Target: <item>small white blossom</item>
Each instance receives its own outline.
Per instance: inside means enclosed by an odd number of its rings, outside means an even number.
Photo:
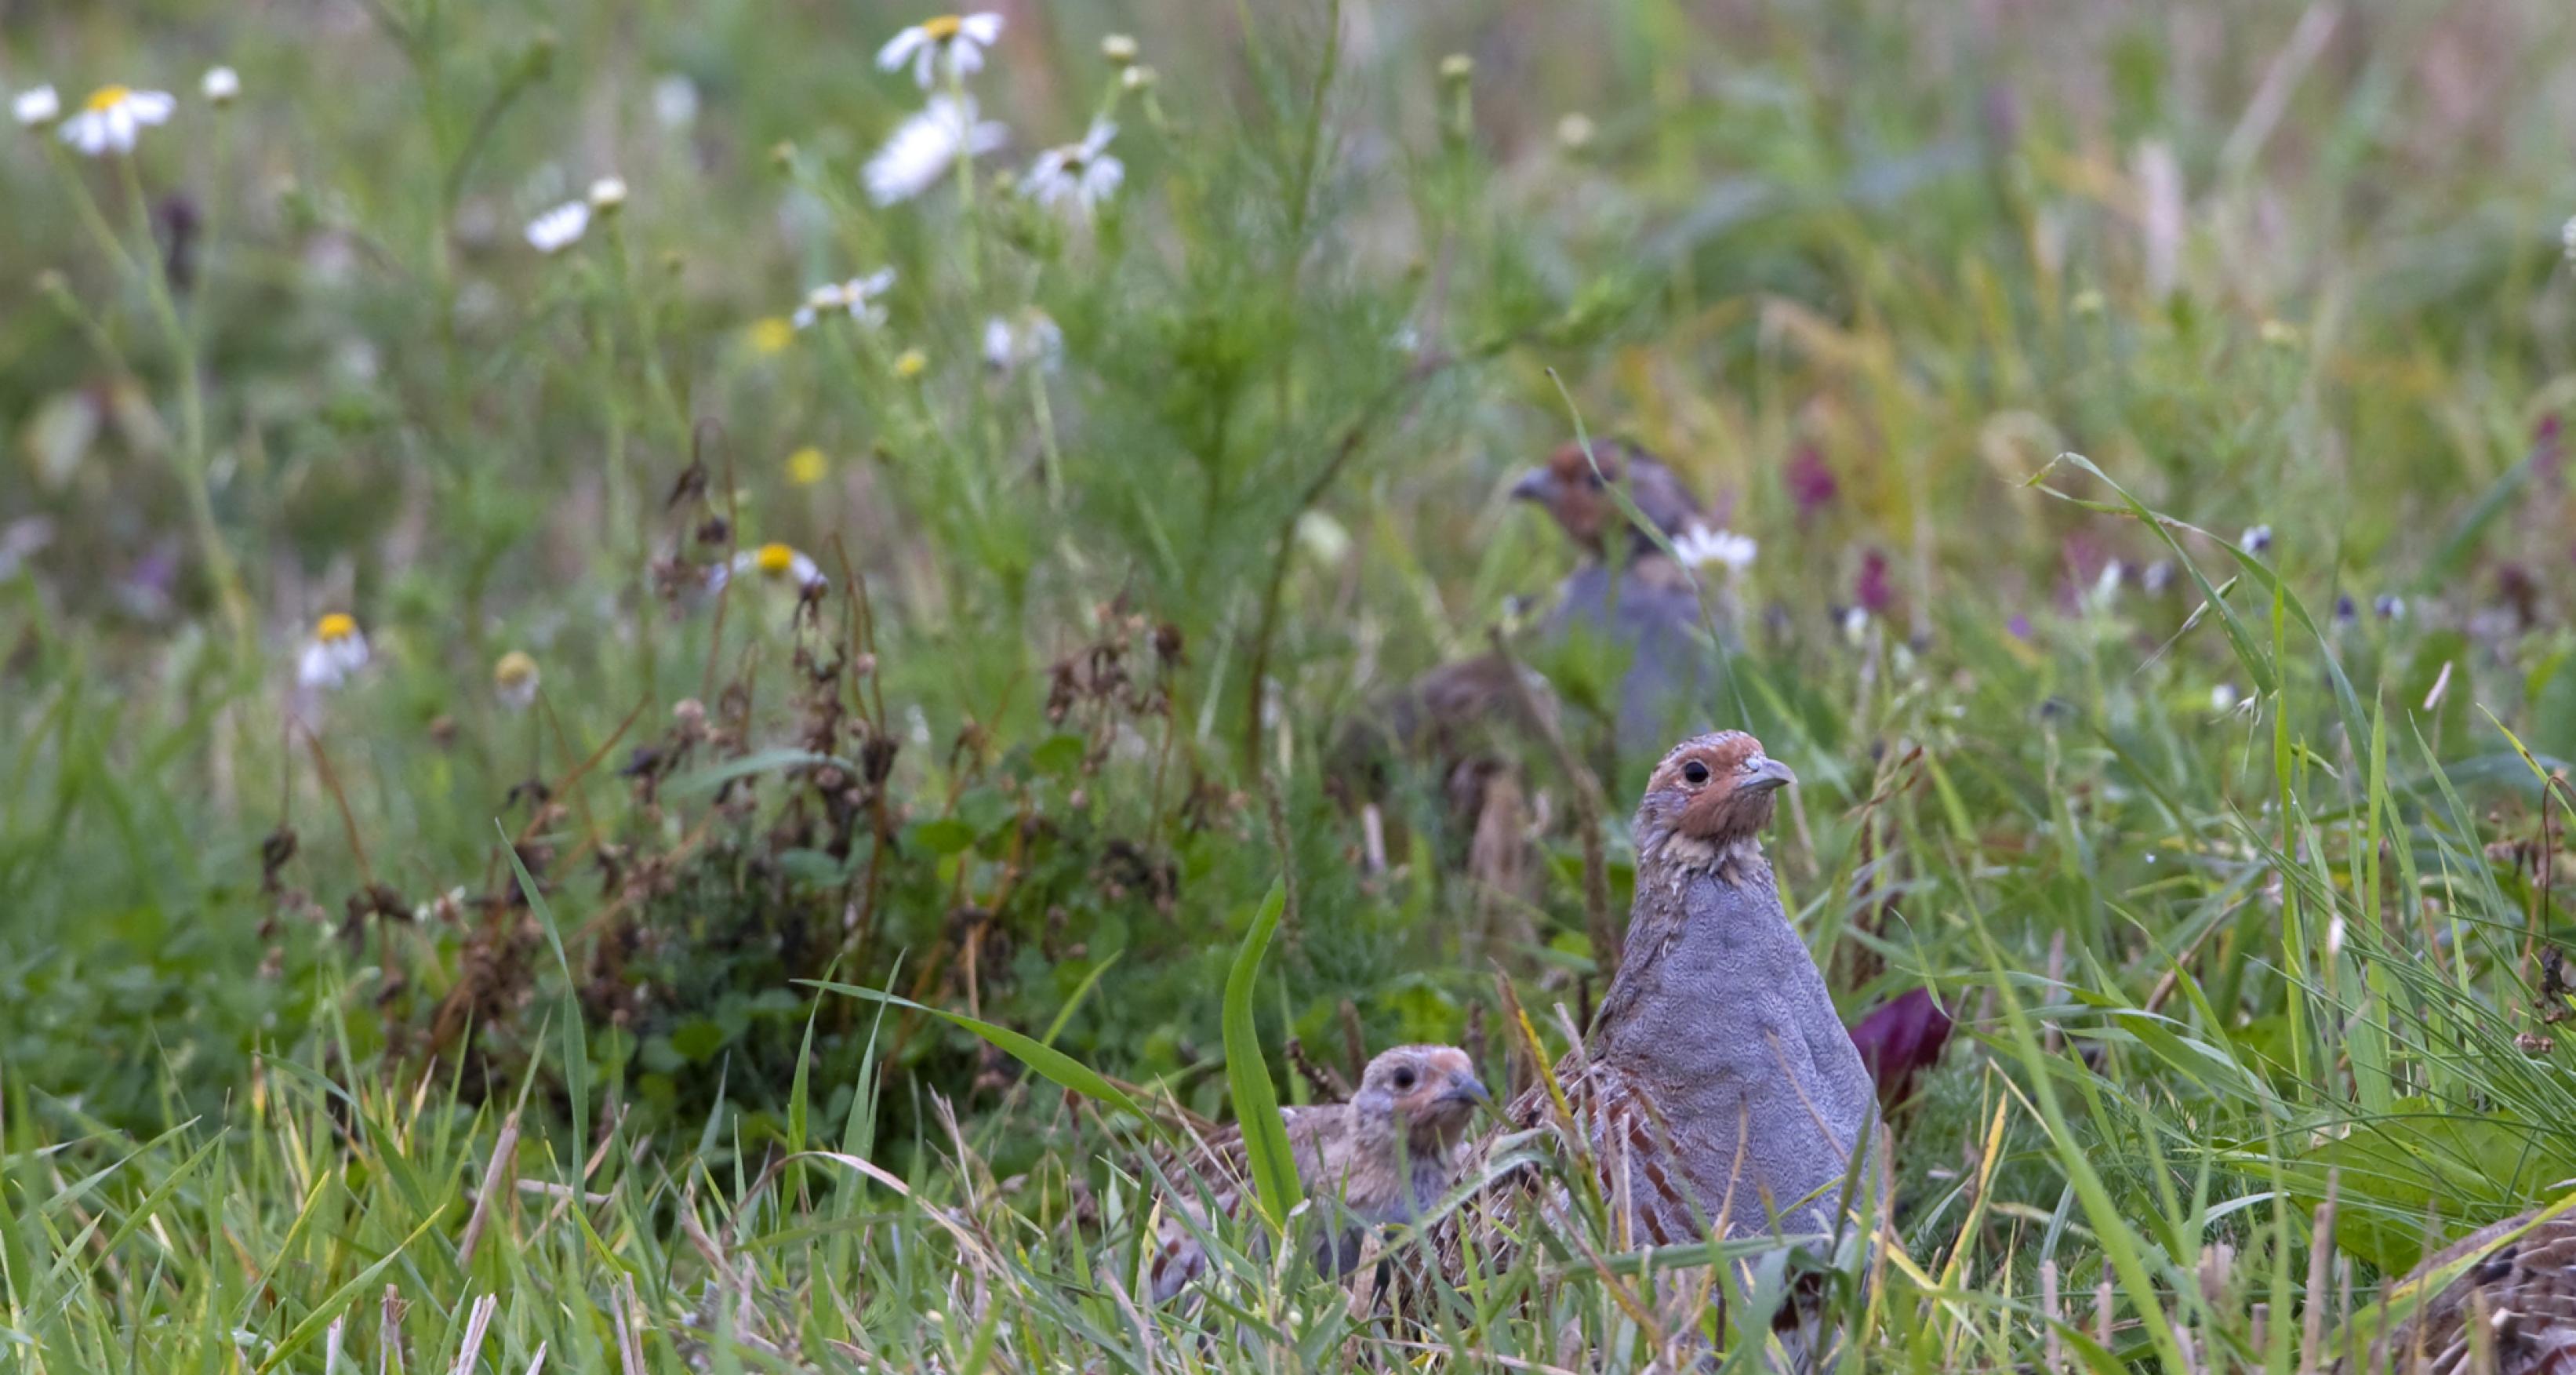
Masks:
[[[1085,215],[1116,191],[1123,181],[1124,165],[1105,150],[1116,133],[1116,124],[1105,119],[1096,119],[1082,142],[1050,149],[1038,156],[1024,181],[1026,193],[1042,207],[1066,209],[1078,216]]]
[[[238,99],[241,89],[240,79],[236,71],[228,66],[217,66],[207,71],[201,81],[201,92],[207,101],[217,106],[227,105]]]
[[[2093,597],[2097,604],[2107,606],[2117,599],[2125,578],[2125,568],[2119,560],[2113,559],[2106,562],[2093,587]]]
[[[1556,126],[1556,136],[1560,146],[1570,151],[1585,149],[1592,143],[1596,135],[1596,126],[1589,117],[1579,112],[1565,114]]]
[[[709,569],[708,588],[710,592],[721,590],[732,578],[755,573],[772,580],[791,582],[801,590],[812,590],[826,585],[827,581],[811,557],[783,543],[772,542],[736,554],[729,564],[718,564]]]
[[[1756,540],[1742,534],[1695,523],[1674,542],[1674,553],[1686,567],[1695,569],[1714,564],[1723,566],[1731,574],[1739,575],[1752,564],[1758,551]]]
[[[2571,216],[2562,227],[2562,240],[2567,258],[2573,263],[2576,263],[2576,216]]]
[[[2382,620],[2394,620],[2403,618],[2406,613],[2406,602],[2402,597],[2392,594],[2385,594],[2374,600],[2374,611]]]
[[[840,283],[828,283],[812,289],[792,317],[796,329],[809,328],[827,311],[844,310],[854,319],[871,327],[883,326],[887,317],[884,308],[875,301],[895,283],[896,275],[892,268],[883,268],[876,272]]]
[[[2141,587],[2150,594],[2161,594],[2171,585],[2175,570],[2171,559],[2159,559],[2147,566],[2141,573]]]
[[[1051,372],[1060,364],[1063,342],[1061,329],[1043,312],[1030,311],[1015,323],[998,316],[989,318],[984,329],[983,352],[988,365],[1002,372],[1033,363]]]
[[[349,677],[365,667],[370,657],[368,645],[353,616],[335,611],[320,617],[313,636],[303,647],[297,659],[297,679],[300,686],[309,689],[327,690],[341,687]]]
[[[1867,639],[1871,618],[1866,608],[1856,605],[1849,608],[1843,613],[1841,627],[1847,642],[1856,647],[1863,645]]]
[[[2231,710],[2237,705],[2238,695],[2232,684],[2223,682],[2213,686],[2210,691],[2210,707],[2213,712],[2224,713]]]
[[[937,184],[960,156],[971,158],[998,149],[1008,140],[1008,130],[998,122],[979,121],[975,101],[942,94],[932,96],[923,110],[907,118],[864,168],[864,180],[871,199],[881,207],[909,199]]]
[[[80,110],[62,123],[61,137],[86,156],[130,153],[135,147],[142,127],[164,124],[175,110],[175,99],[165,92],[107,85],[94,92]]]
[[[1104,58],[1112,64],[1122,67],[1130,66],[1137,61],[1140,51],[1136,38],[1125,34],[1105,35],[1101,42],[1101,51]]]
[[[961,76],[981,70],[984,50],[997,42],[1004,22],[1000,13],[985,12],[966,15],[941,15],[901,30],[877,54],[878,67],[891,72],[911,63],[918,84],[925,89],[932,87],[939,77],[951,73]]]
[[[512,650],[502,655],[495,664],[493,675],[496,699],[508,710],[523,710],[534,702],[540,685],[539,667],[533,657],[521,650]]]
[[[695,83],[686,75],[675,73],[661,77],[653,87],[651,101],[656,120],[666,129],[677,130],[688,127],[695,122],[700,108],[700,96]]]
[[[591,205],[583,199],[564,203],[539,215],[525,229],[526,240],[541,253],[552,255],[577,243],[587,231],[592,213]]]
[[[2254,555],[2261,555],[2270,549],[2274,534],[2269,524],[2259,524],[2247,528],[2240,537],[2239,546],[2243,552]]]
[[[14,120],[23,128],[38,129],[50,127],[60,119],[61,105],[59,95],[51,85],[40,85],[20,92],[11,101]]]
[[[1126,68],[1121,74],[1121,84],[1124,89],[1131,92],[1142,91],[1156,84],[1159,78],[1157,73],[1153,67],[1142,64]]]
[[[588,189],[586,199],[592,209],[602,214],[613,212],[622,207],[628,196],[627,184],[620,178],[612,175],[594,180]]]

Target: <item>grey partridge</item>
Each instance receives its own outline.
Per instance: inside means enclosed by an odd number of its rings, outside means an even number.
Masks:
[[[1555,1071],[1625,1246],[1671,1246],[1713,1237],[1830,1235],[1837,1230],[1853,1153],[1862,1152],[1862,1186],[1874,1192],[1874,1086],[1828,995],[1822,976],[1782,906],[1758,836],[1773,814],[1775,792],[1794,778],[1749,734],[1731,731],[1694,737],[1673,748],[1656,766],[1635,816],[1636,893],[1621,963],[1582,1048],[1561,1060]],[[1539,1127],[1552,1115],[1546,1085],[1533,1085],[1505,1113],[1522,1130]],[[1454,1228],[1441,1239],[1444,1261],[1456,1274],[1465,1247]],[[1496,1249],[1487,1199],[1478,1249]]]
[[[1329,1275],[1345,1274],[1359,1262],[1363,1229],[1409,1222],[1434,1205],[1457,1181],[1460,1148],[1473,1113],[1489,1099],[1465,1051],[1442,1045],[1407,1045],[1384,1051],[1368,1063],[1357,1090],[1347,1103],[1281,1109],[1304,1193],[1333,1219],[1316,1249],[1316,1263]],[[1200,1187],[1198,1196],[1171,1200],[1147,1265],[1146,1290],[1156,1303],[1169,1299],[1205,1270],[1206,1205],[1232,1215],[1250,1192],[1249,1159],[1238,1127],[1210,1136],[1175,1178]]]
[[[2408,1375],[2453,1375],[2473,1370],[2500,1375],[2576,1375],[2576,1210],[2561,1209],[2548,1216],[2528,1212],[2479,1230],[2427,1258],[2408,1279],[2420,1283],[2468,1256],[2478,1258],[2375,1344],[2359,1368],[2372,1374],[2395,1371]],[[2339,1368],[2354,1368],[2349,1358]]]

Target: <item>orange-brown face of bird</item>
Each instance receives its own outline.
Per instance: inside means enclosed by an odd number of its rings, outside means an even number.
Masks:
[[[1722,847],[1756,837],[1772,818],[1776,789],[1796,781],[1788,767],[1768,757],[1758,739],[1739,731],[1726,731],[1687,740],[1668,753],[1650,778],[1640,815],[1659,822],[1673,835]]]
[[[1476,1110],[1490,1100],[1465,1051],[1445,1045],[1417,1045],[1392,1048],[1369,1061],[1352,1105],[1361,1112],[1387,1112],[1403,1123],[1408,1139],[1417,1150],[1446,1149],[1459,1139]]]
[[[1553,452],[1544,465],[1525,474],[1512,490],[1513,497],[1534,501],[1543,506],[1577,544],[1598,549],[1605,530],[1621,516],[1603,488],[1621,480],[1625,471],[1623,446],[1615,443],[1596,443],[1589,459],[1581,445],[1569,442]]]
[[[1672,469],[1625,440],[1594,441],[1588,457],[1582,445],[1568,442],[1553,452],[1546,463],[1525,473],[1511,490],[1511,496],[1541,504],[1573,541],[1597,552],[1628,523],[1608,487],[1623,483],[1639,512],[1669,538],[1677,537],[1700,516],[1696,501]],[[1638,553],[1652,547],[1640,534],[1634,541]]]

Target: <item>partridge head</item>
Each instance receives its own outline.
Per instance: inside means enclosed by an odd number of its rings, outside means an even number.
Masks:
[[[1634,830],[1641,858],[1659,866],[1674,884],[1704,872],[1739,882],[1748,860],[1758,862],[1760,834],[1774,816],[1776,791],[1796,781],[1792,770],[1768,756],[1759,740],[1741,731],[1724,731],[1688,739],[1670,750],[1651,775],[1635,817]]]
[[[1593,441],[1588,455],[1582,443],[1568,443],[1555,450],[1543,464],[1523,474],[1510,491],[1513,497],[1539,503],[1577,545],[1602,554],[1609,550],[1610,536],[1628,523],[1608,488],[1624,483],[1634,504],[1668,539],[1682,534],[1699,515],[1696,501],[1674,471],[1636,445],[1622,440]],[[1632,532],[1631,553],[1644,553],[1654,546],[1641,532]]]

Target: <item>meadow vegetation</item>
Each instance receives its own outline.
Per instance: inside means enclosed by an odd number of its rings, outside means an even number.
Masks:
[[[1825,1294],[1838,1368],[2316,1370],[2430,1242],[2576,1191],[2576,993],[2563,891],[2576,882],[2576,511],[2559,423],[2576,399],[2576,17],[2561,4],[1400,4],[1013,4],[879,68],[878,49],[928,15],[872,4],[327,0],[0,6],[0,431],[0,1364],[31,1370],[1058,1370],[1668,1367],[1710,1314],[1604,1235],[1555,1239],[1395,1325],[1229,1224],[1201,1294],[1155,1309],[1135,1294],[1163,1142],[1246,1101],[1305,1099],[1399,1041],[1463,1044],[1497,1085],[1526,1084],[1603,987],[1587,843],[1626,910],[1625,813],[1652,762],[1615,746],[1615,650],[1537,655],[1610,814],[1596,838],[1559,754],[1522,741],[1533,864],[1509,881],[1480,865],[1435,773],[1383,775],[1384,865],[1333,747],[1370,701],[1521,622],[1577,556],[1509,481],[1567,438],[1623,435],[1666,457],[1758,553],[1699,577],[1728,644],[1714,722],[1751,729],[1802,779],[1770,840],[1788,904],[1849,1017],[1928,985],[1962,1032],[1897,1122],[1895,1203],[1860,1218]],[[1741,1322],[1713,1335],[1740,1369],[1787,1353]]]

